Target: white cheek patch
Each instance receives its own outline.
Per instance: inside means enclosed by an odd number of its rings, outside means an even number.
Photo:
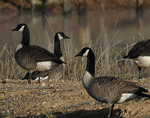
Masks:
[[[22,32],[23,31],[25,26],[23,26],[17,31],[21,31]]]
[[[23,47],[22,44],[20,44],[16,47],[15,52],[16,52]]]
[[[59,34],[57,34],[59,38],[59,40],[62,40],[64,38]]]
[[[82,55],[85,57],[88,55],[89,51],[90,50],[86,50],[86,52]]]

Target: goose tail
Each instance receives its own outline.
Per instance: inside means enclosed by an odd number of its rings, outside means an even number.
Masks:
[[[142,97],[146,97],[150,98],[150,95],[148,94],[148,90],[142,87],[139,87],[139,90],[135,93],[138,95]],[[147,93],[147,94],[146,95],[146,93]]]

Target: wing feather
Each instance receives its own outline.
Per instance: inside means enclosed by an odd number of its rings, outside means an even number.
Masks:
[[[140,56],[150,56],[150,39],[145,40],[141,41],[134,45],[132,49],[129,51],[128,56],[128,57],[132,59],[133,58],[138,58]]]
[[[27,58],[31,58],[37,62],[47,61],[51,61],[55,62],[59,64],[62,64],[63,63],[57,56],[45,49],[41,47],[34,45],[28,45],[30,46],[25,46],[20,50],[19,50],[22,55],[24,54],[24,55],[29,57]]]
[[[142,91],[143,92],[146,92],[146,89],[144,89],[142,90],[140,86],[139,86],[135,83],[134,82],[126,81],[123,79],[115,77],[96,77],[98,78],[94,78],[93,82],[92,82],[89,90],[89,94],[94,98],[99,101],[106,102],[107,104],[108,100],[110,102],[115,102],[119,101],[120,97],[121,99],[122,93],[134,93],[138,95],[143,95]]]

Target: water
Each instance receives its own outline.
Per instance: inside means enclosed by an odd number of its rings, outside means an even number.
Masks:
[[[8,14],[0,13],[0,43],[1,47],[6,44],[9,46],[12,46],[13,51],[19,42],[20,44],[22,34],[18,32],[12,32],[11,30],[17,26],[18,24],[23,22],[27,24],[30,30],[31,38],[31,44],[35,44],[44,47],[49,50],[53,50],[53,41],[54,33],[59,32],[57,31],[62,31],[72,39],[65,41],[72,49],[76,47],[90,46],[92,41],[97,41],[102,44],[107,46],[116,43],[115,47],[117,51],[124,48],[129,44],[129,45],[136,42],[140,40],[146,39],[150,37],[150,10],[145,10],[141,13],[137,14],[134,9],[128,9],[124,10],[110,10],[103,12],[99,10],[79,11],[73,11],[69,14],[55,13],[48,12],[44,15],[41,13],[37,13],[25,12],[18,14],[16,13],[12,14]]]

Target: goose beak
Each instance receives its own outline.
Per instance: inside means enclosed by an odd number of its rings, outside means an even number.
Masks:
[[[17,28],[15,28],[10,31],[17,31]]]
[[[66,64],[68,63],[64,62],[62,63]]]
[[[75,57],[82,56],[80,53],[74,56]]]
[[[66,36],[65,35],[64,39],[70,39],[70,37]]]

